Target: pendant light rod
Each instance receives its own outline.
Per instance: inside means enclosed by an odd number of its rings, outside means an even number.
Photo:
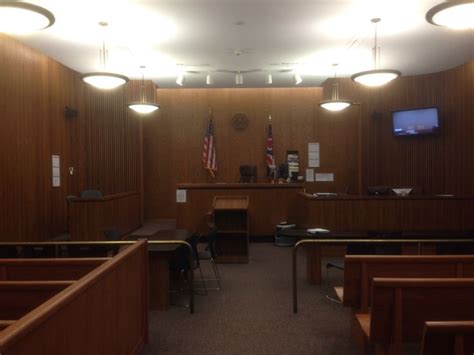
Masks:
[[[120,74],[112,73],[106,71],[108,56],[108,50],[106,49],[105,38],[102,41],[102,46],[99,50],[100,65],[102,66],[102,72],[94,72],[86,73],[81,75],[81,79],[88,84],[99,89],[103,89],[107,90],[114,89],[128,82],[129,78],[125,76]],[[102,21],[97,24],[102,27],[107,27],[109,23]]]
[[[374,69],[379,69],[380,65],[380,49],[378,45],[378,35],[377,28],[378,30],[378,26],[377,24],[382,20],[379,18],[374,18],[370,21],[375,24],[374,25],[375,29],[374,34],[374,38],[373,57],[373,65]]]
[[[370,20],[374,25],[375,29],[374,34],[374,47],[372,48],[373,62],[373,69],[356,73],[351,76],[352,80],[361,84],[365,86],[371,87],[375,87],[382,86],[395,79],[401,76],[401,72],[397,70],[391,69],[380,69],[380,47],[378,47],[378,34],[377,30],[378,24],[381,20],[380,18],[374,18]]]

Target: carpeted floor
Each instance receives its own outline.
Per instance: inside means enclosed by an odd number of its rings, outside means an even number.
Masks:
[[[251,243],[251,262],[247,264],[219,264],[224,286],[221,291],[210,291],[207,296],[196,296],[194,315],[189,314],[189,308],[174,306],[167,312],[150,312],[150,341],[142,353],[143,355],[156,354],[293,354],[344,355],[361,354],[350,338],[351,311],[326,299],[327,283],[320,287],[305,283],[304,252],[300,251],[299,274],[299,314],[292,314],[291,258],[291,248],[276,247],[269,243]],[[330,272],[335,278],[331,283],[342,283],[342,272],[334,270]],[[207,265],[203,272],[211,277],[211,270]],[[185,297],[177,302],[187,303]]]

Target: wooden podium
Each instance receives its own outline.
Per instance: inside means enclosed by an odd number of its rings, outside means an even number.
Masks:
[[[215,196],[213,203],[213,218],[215,226],[218,228],[218,235],[216,241],[217,262],[225,263],[249,263],[249,243],[248,212],[249,200],[248,196]]]

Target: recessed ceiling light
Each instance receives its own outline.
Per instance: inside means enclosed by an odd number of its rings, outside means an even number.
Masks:
[[[0,32],[11,33],[26,33],[44,29],[49,27],[55,23],[55,17],[51,12],[39,6],[24,2],[0,2]]]

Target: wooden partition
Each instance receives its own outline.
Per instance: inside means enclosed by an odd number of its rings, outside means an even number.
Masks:
[[[319,227],[335,231],[353,232],[382,231],[408,231],[412,232],[423,231],[464,232],[474,230],[474,197],[414,196],[355,196],[315,197],[301,192],[298,196],[298,209],[295,214],[295,218],[300,226],[307,228]]]
[[[474,277],[474,256],[459,255],[455,256],[390,256],[353,255],[345,257],[344,270],[344,282],[343,301],[344,305],[356,309],[360,309],[361,312],[367,312],[371,302],[371,292],[372,282],[375,277],[410,278],[470,278]]]
[[[206,214],[212,212],[213,201],[215,196],[248,196],[249,206],[248,205],[249,234],[252,236],[273,235],[277,224],[288,219],[291,211],[296,208],[297,198],[297,192],[303,191],[303,184],[296,184],[243,183],[241,184],[181,184],[177,185],[177,189],[186,190],[186,203],[177,203],[177,228],[186,229],[203,233],[207,233],[208,229],[206,221]]]
[[[50,280],[76,280],[82,277],[109,259],[110,258],[49,258],[47,259],[0,259],[0,281],[4,281],[13,280],[17,281]]]
[[[141,217],[140,194],[136,192],[117,194],[95,199],[90,199],[74,198],[69,200],[69,229],[72,241],[91,240],[104,240],[103,230],[113,227],[117,228],[122,234],[128,233],[141,226]]]
[[[474,321],[453,321],[437,322],[427,321],[425,325],[423,334],[421,355],[444,355],[448,354],[455,355],[472,355],[474,352]]]
[[[5,355],[20,355],[29,354],[44,355],[59,354],[78,355],[89,354],[93,355],[138,354],[148,338],[147,245],[146,241],[139,241],[79,280],[12,324],[7,326],[0,334],[0,354]]]
[[[73,281],[0,281],[0,319],[7,320],[11,320],[18,319],[34,309],[66,288],[73,284]]]

